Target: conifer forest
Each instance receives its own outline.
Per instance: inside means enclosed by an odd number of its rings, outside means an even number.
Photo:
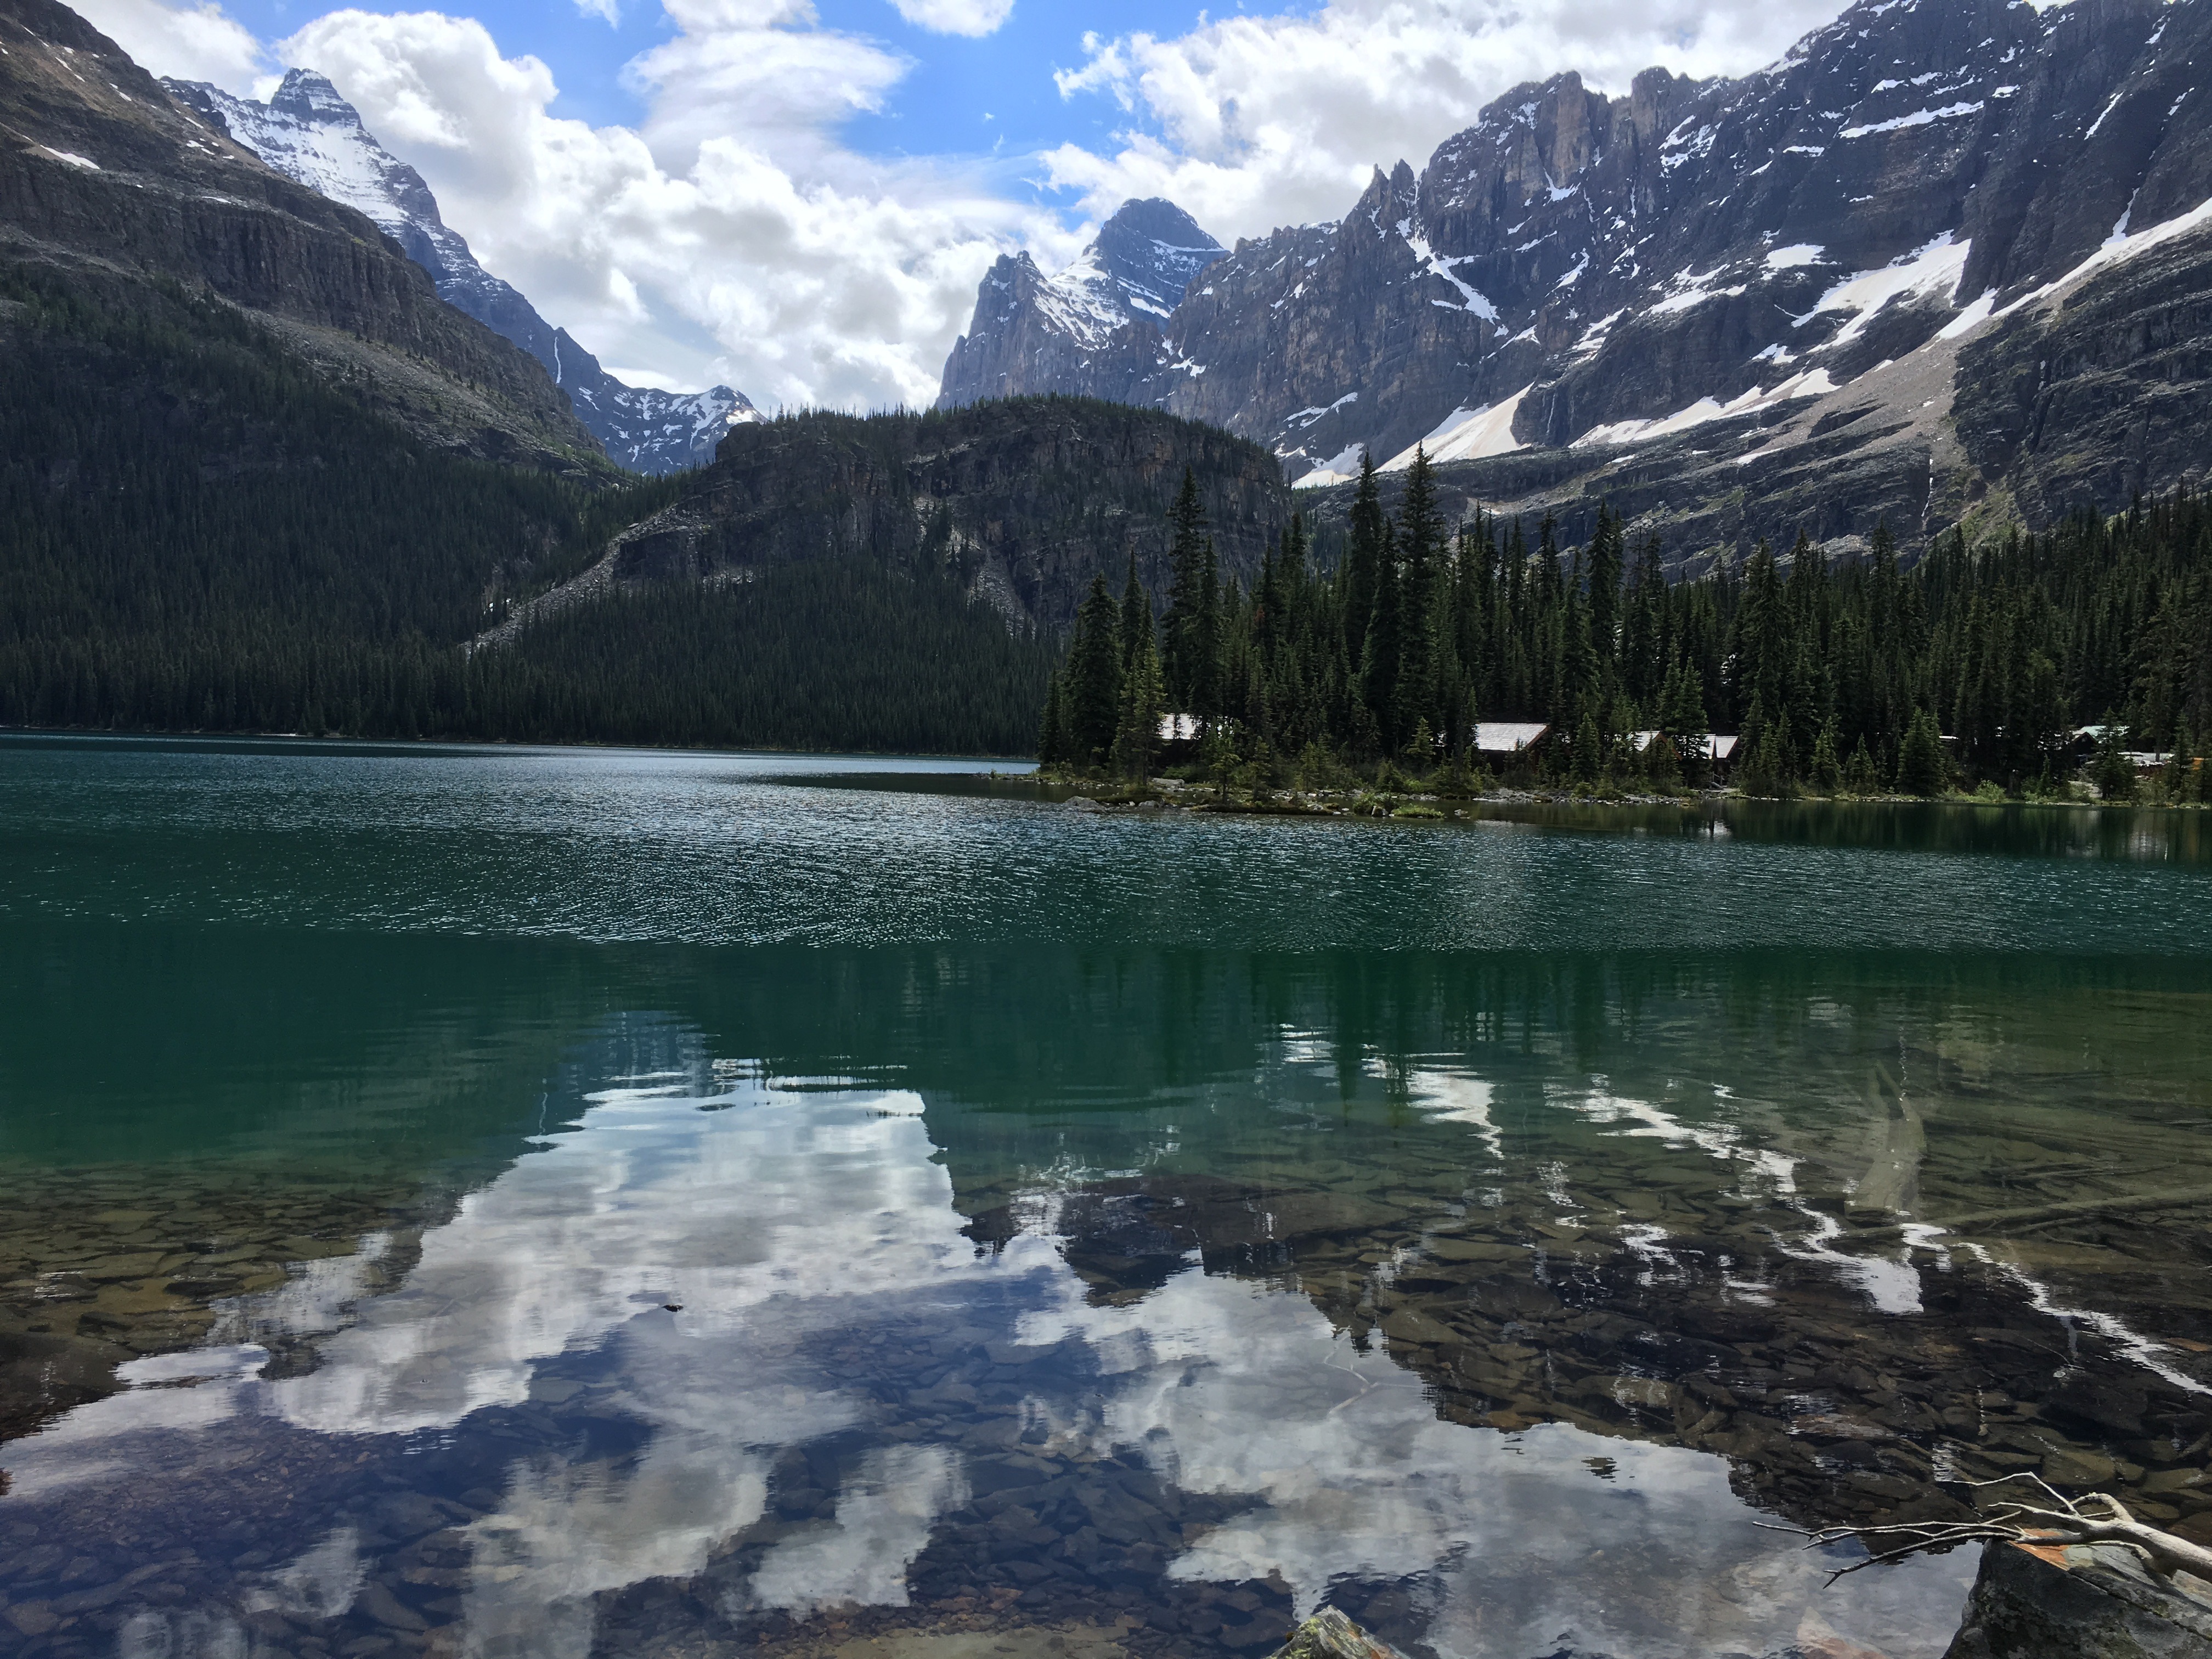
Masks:
[[[2200,738],[2212,717],[2212,513],[2187,494],[1975,548],[1954,530],[1906,569],[1885,526],[1862,559],[1826,559],[1805,538],[1780,556],[1768,545],[1703,579],[1668,584],[1657,538],[1631,538],[1619,516],[1602,509],[1587,545],[1562,551],[1548,519],[1533,528],[1480,513],[1456,527],[1442,520],[1431,467],[1417,454],[1397,514],[1382,511],[1371,458],[1364,468],[1335,568],[1320,568],[1301,520],[1281,532],[1249,590],[1221,575],[1196,493],[1187,484],[1176,502],[1170,591],[1148,593],[1132,568],[1119,594],[1096,580],[1047,695],[1038,741],[1044,763],[1078,775],[1141,777],[1163,760],[1162,715],[1195,715],[1199,767],[1318,787],[1351,776],[1473,783],[1478,721],[1541,722],[1551,732],[1510,767],[1519,781],[1671,790],[1706,781],[1707,734],[1736,732],[1733,780],[1749,793],[1937,794],[1961,786],[2057,795],[2086,759],[2106,796],[2135,792],[2134,751],[2166,752],[2169,798],[2198,799]],[[2078,732],[2104,727],[2090,755]]]

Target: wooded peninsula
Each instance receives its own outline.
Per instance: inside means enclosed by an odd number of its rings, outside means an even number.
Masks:
[[[1443,522],[1430,463],[1417,453],[1396,514],[1382,511],[1371,457],[1363,468],[1338,568],[1317,570],[1302,520],[1281,532],[1249,591],[1222,577],[1194,483],[1187,477],[1173,510],[1172,580],[1162,606],[1131,568],[1119,599],[1095,578],[1042,713],[1039,755],[1048,772],[1073,780],[1142,781],[1165,761],[1171,775],[1238,787],[1478,793],[1498,761],[1477,747],[1484,721],[1516,721],[1547,732],[1503,763],[1508,781],[1601,793],[1677,793],[1712,782],[1713,732],[1734,733],[1732,781],[1749,795],[1934,796],[1964,789],[1997,798],[2202,799],[2201,739],[2212,705],[2212,514],[2185,492],[2109,519],[2084,512],[2039,535],[2014,532],[1978,548],[1955,529],[1905,570],[1885,526],[1862,556],[1830,558],[1804,537],[1783,557],[1763,544],[1742,563],[1670,586],[1656,535],[1631,544],[1621,518],[1604,509],[1586,545],[1563,553],[1547,517],[1534,532],[1481,512],[1455,529]]]

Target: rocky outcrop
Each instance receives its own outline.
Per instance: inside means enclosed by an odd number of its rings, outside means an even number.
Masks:
[[[167,80],[161,83],[178,102],[197,112],[282,174],[366,215],[432,277],[441,298],[535,356],[612,459],[639,472],[662,473],[706,465],[729,428],[761,417],[745,396],[725,386],[692,394],[631,386],[609,373],[567,331],[550,325],[517,289],[483,269],[465,239],[445,224],[434,196],[417,172],[387,152],[328,79],[313,71],[294,69],[267,103],[235,96],[213,85]]]
[[[945,369],[939,407],[952,407],[987,398],[1068,391],[1117,401],[1142,401],[1139,386],[1159,357],[1159,326],[1182,304],[1195,277],[1224,255],[1220,246],[1180,209],[1165,200],[1151,198],[1127,202],[1102,227],[1097,237],[1073,265],[1048,279],[1026,252],[1000,258],[981,286],[970,330],[956,343]]]
[[[2030,1547],[2000,1543],[1987,1547],[1960,1629],[1945,1659],[2212,1659],[2212,1586],[2183,1577],[2163,1581],[2145,1570],[2136,1553],[2118,1545]]]
[[[765,568],[810,559],[861,556],[917,574],[947,574],[997,608],[1018,630],[1066,629],[1096,574],[1104,572],[1117,592],[1131,558],[1152,592],[1164,593],[1169,579],[1167,513],[1188,466],[1195,475],[1225,577],[1256,572],[1266,543],[1292,510],[1277,465],[1263,448],[1222,432],[1152,411],[1083,400],[1030,398],[927,413],[786,417],[732,431],[695,494],[616,538],[592,568],[537,600],[509,628],[617,583],[743,581]]]
[[[1966,345],[1961,355],[1953,416],[1958,436],[1980,477],[2002,481],[2030,521],[2046,522],[2081,502],[2124,506],[2134,495],[2160,492],[2180,482],[2201,489],[2212,463],[2204,434],[2212,428],[2212,222],[2075,284],[2045,303],[2023,307]]]
[[[1456,486],[1492,506],[1573,512],[1606,493],[1680,532],[1669,556],[1692,564],[1759,534],[1863,538],[1884,517],[1906,534],[1984,498],[2040,520],[2081,501],[2110,507],[2188,477],[2203,322],[2195,243],[2173,239],[2149,255],[2144,233],[2179,228],[2212,198],[2212,3],[2100,0],[2041,10],[1999,0],[1862,0],[1763,71],[1741,79],[1691,82],[1654,69],[1612,97],[1566,74],[1513,89],[1436,150],[1424,168],[1380,169],[1343,222],[1239,242],[1167,319],[1153,367],[1124,392],[1128,368],[1052,363],[1045,384],[1150,403],[1265,441],[1292,475],[1322,488],[1346,478],[1364,450],[1402,466],[1417,441],[1448,462],[1472,463]]]
[[[0,267],[55,272],[114,297],[156,283],[213,295],[259,318],[300,361],[438,443],[484,457],[558,468],[605,466],[602,451],[536,362],[487,328],[442,302],[427,276],[362,215],[279,175],[202,119],[179,106],[112,42],[53,0],[0,0]]]

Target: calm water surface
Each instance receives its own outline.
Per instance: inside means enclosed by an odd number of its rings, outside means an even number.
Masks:
[[[947,762],[12,739],[0,755],[0,1652],[59,1655],[823,1656],[824,1659],[1260,1659],[1296,1616],[1331,1601],[1421,1659],[1941,1655],[1976,1565],[1971,1551],[1846,1577],[1778,1528],[1954,1512],[1960,1481],[2028,1468],[2212,1539],[2212,857],[2192,817],[1957,811],[1532,814],[1432,827],[1073,814]]]

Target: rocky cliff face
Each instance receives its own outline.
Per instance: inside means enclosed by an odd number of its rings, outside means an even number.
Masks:
[[[1121,394],[1255,437],[1316,487],[1346,478],[1363,450],[1401,466],[1416,442],[1473,469],[1457,482],[1471,496],[1570,511],[1594,491],[1636,496],[1678,559],[1712,553],[1740,534],[1859,536],[1910,506],[1912,523],[1995,492],[2039,514],[2128,485],[2163,489],[2190,474],[2203,325],[2188,241],[2172,237],[2212,196],[2212,120],[2207,119],[2212,0],[2083,0],[2040,11],[2010,0],[1863,0],[1756,76],[1694,83],[1650,70],[1618,98],[1591,91],[1571,74],[1514,89],[1437,150],[1424,170],[1381,171],[1343,222],[1238,243],[1167,319],[1153,362]],[[2028,350],[2054,326],[2078,348],[2055,368],[2072,387],[2019,388]],[[1966,370],[1992,350],[2007,361],[2009,415]]]
[[[940,408],[990,398],[1063,391],[1120,401],[1143,401],[1138,388],[1159,358],[1160,326],[1182,301],[1194,278],[1224,254],[1220,246],[1175,204],[1155,198],[1127,202],[1103,226],[1098,236],[1072,266],[1048,279],[1026,252],[1000,258],[983,281],[969,331],[957,341],[945,368]]]
[[[537,364],[495,333],[442,302],[428,277],[360,214],[279,175],[169,96],[112,42],[52,0],[0,0],[0,266],[56,272],[113,295],[152,283],[213,295],[259,318],[313,374],[347,384],[368,407],[392,416],[436,442],[485,457],[560,468],[605,466],[600,448]]]
[[[464,238],[445,225],[434,198],[417,172],[387,152],[326,77],[295,68],[267,103],[239,98],[210,84],[166,80],[161,85],[180,103],[198,112],[278,173],[366,215],[431,276],[443,299],[534,356],[570,399],[576,415],[617,462],[640,472],[660,473],[706,465],[730,428],[760,417],[744,395],[724,386],[695,394],[631,386],[605,371],[571,336],[547,323],[521,293],[481,266]]]
[[[1104,572],[1117,593],[1129,560],[1153,593],[1168,590],[1168,511],[1188,466],[1195,474],[1224,575],[1249,579],[1258,568],[1266,541],[1291,515],[1291,498],[1274,459],[1261,447],[1161,413],[1087,400],[1034,398],[994,401],[951,410],[855,416],[817,413],[743,427],[731,433],[695,495],[620,536],[593,568],[519,611],[503,634],[618,583],[739,581],[773,566],[823,557],[865,557],[921,575],[951,574],[1019,630],[1066,629],[1096,574]]]

